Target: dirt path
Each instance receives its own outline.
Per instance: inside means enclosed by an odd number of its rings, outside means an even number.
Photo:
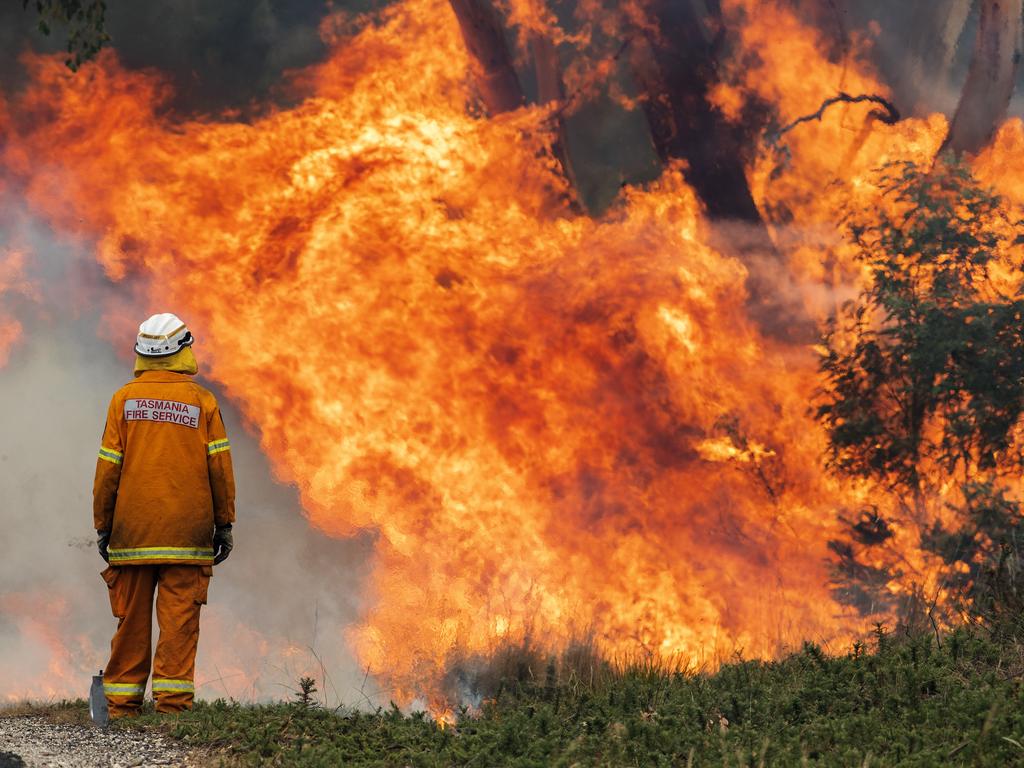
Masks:
[[[116,729],[101,729],[88,725],[54,722],[44,717],[34,716],[0,717],[0,768],[145,768],[151,766],[210,766],[210,756],[184,748],[181,744],[161,734],[141,731]]]

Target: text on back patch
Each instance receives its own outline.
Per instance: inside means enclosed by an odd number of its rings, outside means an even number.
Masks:
[[[140,399],[126,399],[124,407],[124,417],[126,421],[148,421],[177,424],[197,429],[199,423],[200,407],[176,401],[153,399]]]

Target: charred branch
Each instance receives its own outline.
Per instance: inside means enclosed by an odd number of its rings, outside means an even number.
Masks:
[[[780,137],[802,123],[821,120],[826,110],[837,103],[874,103],[880,105],[882,109],[871,110],[869,116],[889,125],[897,123],[901,118],[899,111],[893,103],[881,96],[866,94],[854,96],[841,92],[837,95],[824,100],[816,112],[799,117],[783,127],[776,133],[776,138]]]
[[[1022,7],[1024,0],[981,0],[979,24],[967,77],[942,150],[950,149],[957,154],[978,152],[990,142],[1000,123],[1005,119],[1014,88],[1022,47]]]
[[[523,105],[525,101],[523,91],[515,70],[500,18],[488,0],[450,0],[450,4],[457,18],[465,45],[471,56],[476,83],[486,112],[493,115],[511,111]]]

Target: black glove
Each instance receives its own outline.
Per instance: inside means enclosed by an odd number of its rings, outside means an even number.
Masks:
[[[109,564],[108,546],[111,534],[109,531],[97,531],[97,545],[99,553],[103,560]]]
[[[215,566],[227,559],[233,548],[233,543],[232,524],[216,527],[213,539],[214,551],[215,551],[214,564]]]

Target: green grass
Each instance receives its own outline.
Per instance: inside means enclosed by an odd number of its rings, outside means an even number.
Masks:
[[[358,766],[771,766],[1024,766],[1024,651],[1016,642],[995,642],[983,634],[959,631],[937,643],[933,637],[881,638],[869,653],[860,647],[840,657],[829,657],[813,645],[778,662],[743,661],[726,665],[714,674],[689,674],[639,666],[617,672],[600,665],[594,674],[579,674],[579,665],[548,665],[535,680],[521,665],[515,679],[499,682],[492,698],[474,715],[463,715],[455,728],[442,729],[424,715],[407,716],[393,708],[376,712],[334,711],[292,703],[249,707],[227,702],[200,703],[193,712],[172,719],[149,715],[121,727],[160,728],[194,746],[212,748],[229,765]]]
[[[203,705],[170,725],[172,734],[194,743],[220,747],[244,764],[382,766],[745,766],[804,765],[1001,766],[1024,763],[1024,703],[1021,686],[1024,658],[1016,643],[995,643],[983,635],[958,631],[939,646],[932,637],[895,639],[882,637],[870,654],[859,648],[842,657],[828,657],[813,645],[777,663],[750,661],[731,663],[712,675],[675,673],[638,665],[617,673],[602,666],[594,676],[551,666],[536,681],[520,669],[517,680],[498,682],[494,697],[474,716],[463,716],[455,728],[441,729],[424,715],[404,716],[396,709],[376,712],[333,712],[290,704],[248,707],[219,702]]]

